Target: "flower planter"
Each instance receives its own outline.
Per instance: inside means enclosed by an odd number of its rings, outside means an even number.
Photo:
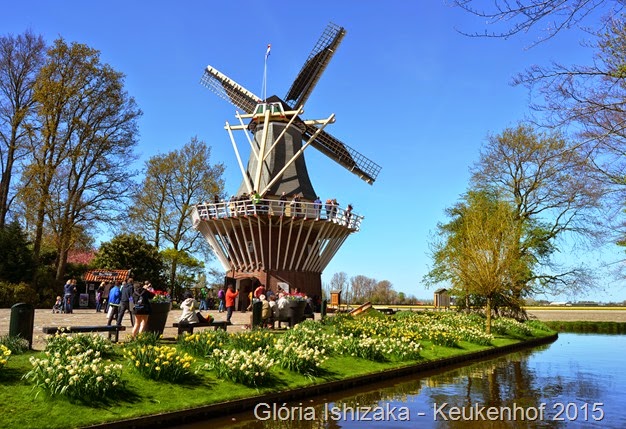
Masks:
[[[157,333],[161,336],[163,334],[171,307],[171,302],[151,302],[151,313],[148,319],[147,325],[146,332],[150,332]]]
[[[288,313],[290,327],[292,327],[304,320],[304,312],[306,305],[306,301],[294,300],[289,302]]]

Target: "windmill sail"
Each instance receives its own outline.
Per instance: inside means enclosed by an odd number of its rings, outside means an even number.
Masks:
[[[352,172],[371,185],[375,181],[381,169],[379,165],[341,141],[323,130],[314,141],[312,146]],[[313,125],[308,125],[304,134],[307,138],[313,135],[318,129]]]
[[[314,47],[288,92],[285,98],[288,105],[292,108],[297,108],[305,103],[331,59],[346,33],[345,29],[334,24],[329,23],[322,35]]]
[[[220,97],[240,108],[248,114],[253,112],[257,104],[261,102],[261,99],[234,81],[210,66],[207,66],[200,82]]]

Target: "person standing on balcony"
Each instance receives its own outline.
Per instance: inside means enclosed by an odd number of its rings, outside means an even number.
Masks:
[[[320,200],[319,196],[316,196],[316,198],[313,203],[314,213],[316,220],[319,220],[320,216],[321,209],[322,205],[322,201]]]
[[[282,192],[282,193],[279,199],[279,202],[280,216],[283,216],[285,211],[285,206],[287,199],[285,192]]]

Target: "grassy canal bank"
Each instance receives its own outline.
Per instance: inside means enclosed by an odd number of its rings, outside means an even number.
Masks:
[[[322,322],[305,322],[290,330],[275,332],[262,330],[228,335],[206,331],[179,339],[177,343],[165,344],[147,336],[137,341],[114,345],[92,336],[59,336],[50,340],[44,352],[13,353],[0,370],[0,400],[3,405],[0,426],[30,428],[123,427],[150,427],[171,425],[251,408],[260,401],[288,401],[402,375],[416,373],[465,361],[509,352],[519,348],[554,341],[556,337],[553,331],[538,321],[520,324],[509,319],[498,319],[494,324],[492,336],[484,335],[484,320],[480,317],[449,313],[407,313],[392,318],[373,314],[360,318],[332,317]]]

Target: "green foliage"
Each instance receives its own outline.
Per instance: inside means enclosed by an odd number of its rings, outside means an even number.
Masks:
[[[271,379],[270,371],[274,364],[274,360],[260,350],[253,351],[232,349],[216,349],[213,353],[213,358],[208,366],[215,372],[218,377],[248,386],[255,387],[259,387],[267,384]]]
[[[9,359],[12,353],[11,349],[10,349],[6,346],[2,344],[0,344],[0,372],[1,372],[8,362]]]
[[[171,382],[181,382],[187,380],[192,373],[192,365],[196,362],[191,356],[185,353],[180,353],[176,348],[168,346],[162,346],[142,345],[140,346],[127,346],[124,351],[124,355],[131,366],[143,376],[150,379]]]
[[[178,339],[178,344],[180,349],[198,357],[207,357],[211,356],[214,350],[225,348],[229,341],[230,336],[226,331],[219,329],[220,330],[212,331],[208,330],[198,331],[192,334],[186,333]]]
[[[133,338],[129,338],[126,343],[132,347],[149,346],[147,345],[154,346],[158,345],[162,337],[159,333],[153,332],[142,332],[137,335]]]
[[[149,243],[139,235],[133,234],[119,234],[110,241],[102,244],[92,264],[98,268],[107,269],[130,269],[134,279],[139,280],[149,280],[155,288],[163,289],[164,284],[163,275],[164,266],[162,258],[157,248]]]
[[[10,283],[0,282],[0,307],[10,307],[15,304],[21,302],[27,303],[33,305],[39,304],[39,298],[37,292],[29,284],[23,283],[16,284]]]
[[[110,356],[114,354],[114,350],[112,344],[108,339],[96,334],[74,334],[70,335],[66,333],[62,330],[47,338],[45,351],[54,354],[58,353],[62,355],[73,354],[78,354],[86,352],[90,350],[104,356]]]
[[[123,386],[121,378],[122,370],[122,365],[105,362],[97,351],[90,349],[84,352],[75,354],[69,350],[52,352],[47,351],[44,358],[29,358],[33,368],[24,375],[24,379],[32,382],[34,386],[52,396],[60,395],[87,403],[100,401]]]
[[[17,221],[14,221],[0,229],[0,280],[12,283],[26,282],[32,279],[33,271],[33,253],[25,233]]]
[[[29,342],[25,339],[17,336],[4,335],[6,336],[0,336],[0,345],[4,346],[10,350],[12,354],[21,354],[29,350]]]
[[[229,337],[229,344],[236,349],[252,351],[259,349],[264,349],[273,343],[274,339],[274,334],[270,333],[267,329],[257,329],[251,331],[232,334]]]

